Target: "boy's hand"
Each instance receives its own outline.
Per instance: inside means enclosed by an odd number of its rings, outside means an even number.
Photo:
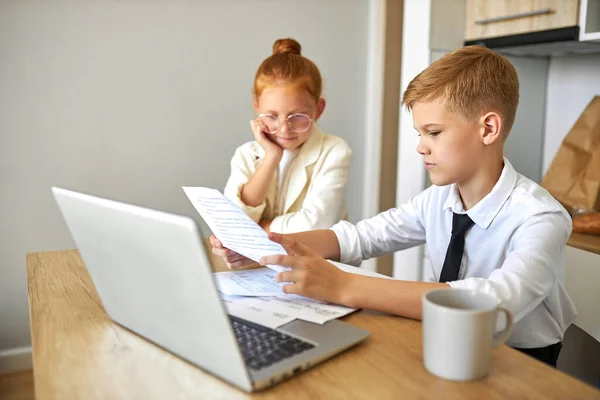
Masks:
[[[278,163],[281,159],[283,154],[283,148],[276,143],[269,139],[268,134],[264,132],[263,127],[258,120],[255,119],[250,121],[251,126],[253,134],[255,139],[260,145],[264,150],[267,157],[271,158]]]
[[[353,275],[342,271],[327,261],[310,248],[286,235],[275,233],[269,233],[269,239],[282,245],[289,255],[275,255],[264,257],[259,261],[261,265],[271,264],[289,267],[291,271],[280,272],[276,277],[277,282],[293,282],[283,286],[283,292],[289,294],[296,294],[332,303],[345,304],[345,294]]]
[[[246,265],[252,264],[255,262],[229,249],[224,247],[220,241],[213,235],[209,238],[212,245],[212,252],[216,255],[222,257],[225,263],[229,269],[236,269]]]

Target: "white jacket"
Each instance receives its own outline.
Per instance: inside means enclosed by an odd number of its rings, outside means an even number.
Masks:
[[[257,141],[251,141],[237,148],[231,162],[231,173],[223,193],[257,222],[262,219],[272,219],[271,231],[281,233],[290,233],[315,229],[327,229],[346,217],[345,188],[347,182],[351,156],[351,149],[343,139],[323,132],[315,125],[309,138],[300,149],[299,153],[290,166],[287,176],[287,190],[282,197],[284,204],[282,215],[276,215],[275,204],[277,189],[277,170],[275,173],[262,204],[255,207],[248,206],[241,201],[241,189],[255,172],[265,154],[263,149]]]

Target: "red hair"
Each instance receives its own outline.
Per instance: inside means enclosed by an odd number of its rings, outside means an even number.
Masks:
[[[257,101],[265,88],[280,85],[292,85],[300,89],[306,90],[317,103],[320,98],[322,93],[322,79],[318,68],[312,61],[301,55],[301,46],[296,40],[289,38],[275,40],[273,47],[273,54],[265,59],[259,67],[256,73],[253,88],[253,97]]]

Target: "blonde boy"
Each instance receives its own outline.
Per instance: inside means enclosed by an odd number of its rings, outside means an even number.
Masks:
[[[556,365],[564,333],[577,313],[564,288],[565,265],[563,251],[571,230],[571,219],[562,206],[543,188],[517,172],[503,155],[503,147],[514,121],[519,99],[519,85],[516,71],[508,60],[485,47],[469,46],[450,53],[432,64],[410,83],[403,97],[403,105],[412,111],[414,126],[420,137],[417,151],[422,155],[433,185],[398,208],[388,210],[354,225],[344,220],[330,229],[286,235],[270,234],[271,239],[282,244],[290,254],[265,257],[261,263],[289,266],[291,270],[277,275],[279,282],[293,282],[284,286],[284,291],[353,307],[372,309],[417,319],[421,318],[421,298],[425,292],[439,287],[467,288],[485,292],[499,299],[513,314],[516,322],[508,344],[551,365]],[[427,245],[432,267],[424,272],[424,282],[388,280],[344,273],[327,262],[325,258],[357,265],[363,260],[423,244]],[[223,256],[232,269],[247,264],[248,260],[225,248],[213,237],[214,253]]]

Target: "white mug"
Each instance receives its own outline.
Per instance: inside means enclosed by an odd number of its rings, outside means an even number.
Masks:
[[[433,374],[446,379],[458,381],[465,381],[477,379],[487,376],[490,368],[492,348],[499,346],[505,342],[511,334],[513,322],[511,313],[506,309],[498,305],[498,300],[487,294],[471,290],[446,288],[433,290],[423,295],[423,345],[424,363],[427,370]],[[497,316],[500,311],[506,315],[506,329],[494,338]]]

